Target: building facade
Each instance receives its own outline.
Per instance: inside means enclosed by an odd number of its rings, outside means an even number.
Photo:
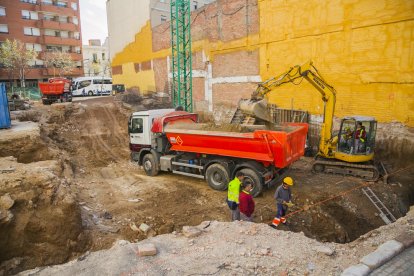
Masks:
[[[44,80],[57,74],[53,68],[46,68],[44,60],[48,52],[56,51],[67,52],[75,63],[77,67],[70,73],[68,73],[68,77],[74,77],[83,75],[81,45],[81,27],[79,5],[79,0],[0,0],[0,44],[7,39],[11,40],[15,39],[25,43],[27,49],[34,49],[38,54],[37,59],[28,71],[26,75],[26,83],[37,83],[38,80]],[[0,80],[8,79],[7,74],[4,70],[0,70]]]
[[[152,28],[157,26],[165,22],[170,21],[171,16],[170,13],[170,4],[171,0],[151,0],[150,3],[150,14],[151,26]],[[205,5],[215,1],[216,0],[190,0],[191,10],[192,11],[199,9]]]
[[[83,45],[82,49],[84,69],[84,76],[102,76],[109,77],[111,76],[111,72],[109,56],[108,39],[101,45],[101,41],[98,39],[90,39],[88,45]]]
[[[291,67],[312,60],[328,83],[334,86],[337,92],[336,116],[360,115],[373,116],[381,123],[399,122],[414,128],[414,51],[412,47],[414,23],[414,6],[412,1],[399,0],[391,2],[383,0],[370,0],[351,2],[345,0],[333,1],[312,0],[305,2],[297,0],[289,1],[267,0],[217,0],[192,12],[191,25],[193,59],[193,101],[195,110],[218,113],[219,109],[230,110],[236,106],[240,98],[248,98],[257,87],[257,83],[282,73]],[[168,21],[153,28],[148,24],[137,33],[133,42],[125,45],[121,52],[113,53],[112,65],[114,82],[126,84],[126,88],[135,87],[143,93],[168,92],[171,75],[171,42],[170,25]],[[299,86],[290,84],[268,95],[268,102],[283,108],[306,110],[315,115],[322,115],[325,106],[314,88],[305,81]]]

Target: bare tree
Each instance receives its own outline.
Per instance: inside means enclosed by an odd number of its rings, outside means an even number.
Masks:
[[[50,52],[45,55],[44,62],[46,67],[49,68],[53,68],[57,70],[60,77],[64,75],[64,74],[68,74],[72,72],[76,65],[69,53],[64,52],[54,51],[55,52]]]
[[[15,39],[11,41],[7,39],[0,47],[0,62],[5,68],[8,72],[10,83],[14,77],[14,76],[18,71],[20,82],[22,87],[25,87],[25,79],[27,71],[30,69],[31,64],[35,61],[37,57],[37,53],[33,50],[28,50],[23,42]]]

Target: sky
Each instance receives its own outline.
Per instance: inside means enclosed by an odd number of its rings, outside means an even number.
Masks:
[[[102,44],[104,42],[106,37],[108,36],[107,25],[106,4],[106,0],[80,0],[80,11],[82,34],[82,44],[87,45],[89,39],[100,39]]]

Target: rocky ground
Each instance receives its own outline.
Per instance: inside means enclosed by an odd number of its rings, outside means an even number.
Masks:
[[[157,236],[137,243],[132,243],[123,240],[119,241],[109,250],[88,253],[81,257],[66,264],[52,267],[40,268],[22,273],[21,275],[171,275],[320,275],[340,275],[343,270],[352,265],[357,264],[362,257],[372,252],[381,244],[402,234],[414,235],[414,208],[405,217],[390,225],[384,226],[369,232],[349,244],[327,243],[322,243],[306,237],[303,233],[298,233],[276,230],[264,224],[258,224],[246,222],[237,222],[227,223],[214,221],[210,222],[204,222],[198,226],[191,229],[185,229],[181,232]],[[143,245],[154,244],[158,253],[154,256],[139,256]]]
[[[176,238],[178,247],[184,246],[189,255],[200,247],[200,258],[210,252],[211,256],[205,258],[220,261],[208,269],[220,268],[220,272],[230,273],[229,268],[240,252],[231,256],[227,266],[228,253],[221,256],[215,246],[231,241],[231,236],[219,238],[220,231],[224,233],[239,227],[235,244],[256,259],[278,260],[275,256],[258,257],[254,250],[260,251],[269,247],[271,252],[284,242],[276,240],[270,244],[258,236],[274,235],[288,238],[290,242],[300,240],[315,246],[321,242],[337,242],[331,245],[342,249],[342,243],[351,242],[368,232],[384,224],[375,208],[362,193],[360,187],[368,184],[397,218],[405,215],[414,201],[413,190],[414,169],[409,161],[398,167],[389,167],[393,174],[388,185],[380,181],[372,185],[355,178],[332,175],[315,175],[310,173],[311,158],[304,158],[293,165],[287,173],[295,179],[293,190],[295,205],[291,210],[294,215],[289,218],[289,226],[281,225],[277,232],[265,225],[273,219],[275,211],[273,196],[275,187],[264,191],[262,196],[256,198],[255,222],[265,224],[223,223],[229,220],[228,209],[224,202],[225,192],[211,190],[205,181],[161,172],[157,177],[149,177],[136,165],[129,161],[127,123],[131,109],[112,97],[99,97],[70,103],[48,106],[36,105],[32,110],[12,113],[13,117],[24,122],[13,121],[13,129],[0,131],[0,196],[4,202],[0,207],[0,236],[6,238],[0,240],[0,274],[10,274],[39,266],[61,263],[78,258],[87,251],[91,252],[110,248],[117,239],[129,241],[110,249],[123,251],[127,248],[135,248],[134,243],[153,236],[181,231],[184,225],[198,225],[204,221],[213,221],[206,232],[192,242],[183,238],[180,234],[154,237],[161,240]],[[315,272],[321,265],[316,257],[305,264],[313,263]],[[211,232],[217,231],[217,237],[205,240]],[[143,231],[139,229],[141,225],[146,225],[151,229]],[[242,268],[240,262],[234,268],[235,273]],[[260,273],[269,272],[274,268],[270,266]],[[295,259],[297,250],[289,254]],[[286,266],[281,266],[277,269],[291,269]],[[168,249],[160,246],[161,253]],[[124,271],[132,269],[129,265]],[[174,267],[167,265],[173,272]],[[338,271],[344,267],[338,266]]]

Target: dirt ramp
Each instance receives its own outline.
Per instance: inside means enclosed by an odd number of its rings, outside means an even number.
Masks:
[[[87,244],[87,238],[82,232],[82,224],[80,210],[69,188],[69,183],[64,178],[60,178],[62,173],[62,165],[56,161],[44,161],[28,164],[17,163],[15,158],[0,158],[0,164],[2,184],[0,188],[0,242],[0,275],[14,273],[37,266],[61,263],[66,261],[77,252],[83,252]]]

